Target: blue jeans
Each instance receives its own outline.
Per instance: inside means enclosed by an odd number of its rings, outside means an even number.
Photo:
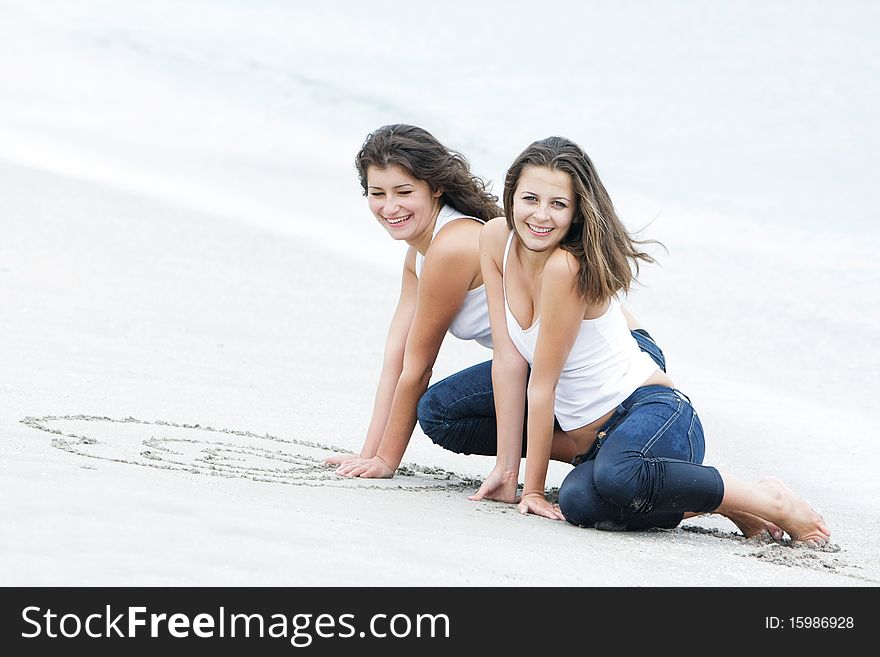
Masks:
[[[559,506],[570,523],[606,529],[632,530],[656,527],[672,528],[678,525],[685,511],[706,512],[718,508],[723,494],[723,484],[717,470],[701,465],[705,450],[702,426],[688,399],[681,392],[661,386],[647,386],[638,389],[616,409],[615,413],[598,432],[599,438],[590,450],[573,461],[574,468],[564,480],[559,492]],[[437,444],[456,453],[491,455],[497,454],[495,410],[491,379],[491,361],[487,361],[446,378],[428,388],[418,404],[418,418],[423,431]],[[649,354],[664,372],[666,368],[664,354],[645,330],[638,329],[631,333],[642,350]],[[522,456],[526,454],[525,429],[524,425]]]
[[[492,361],[487,361],[461,371],[430,386],[421,398],[418,405],[418,420],[423,432],[435,443],[444,448],[457,453],[495,456],[497,451],[495,408],[491,374]],[[649,354],[661,369],[666,370],[664,354],[644,329],[637,329],[631,333],[642,350]],[[524,424],[523,431],[523,457],[526,453],[526,428]]]
[[[657,385],[639,387],[616,409],[614,415],[597,431],[597,440],[588,452],[573,459],[575,468],[568,474],[559,490],[559,507],[568,521],[576,525],[615,530],[633,530],[657,527],[672,528],[679,524],[685,511],[706,512],[715,510],[721,504],[724,488],[720,475],[715,468],[701,465],[705,450],[702,425],[688,398],[678,390]]]

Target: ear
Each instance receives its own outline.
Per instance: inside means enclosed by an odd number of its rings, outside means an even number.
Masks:
[[[434,190],[433,195],[434,198],[438,198],[442,196],[445,191],[445,187],[441,186]]]

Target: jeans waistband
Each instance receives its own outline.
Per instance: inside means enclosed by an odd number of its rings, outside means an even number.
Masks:
[[[596,440],[587,452],[576,456],[572,459],[571,464],[576,466],[585,461],[595,457],[605,440],[625,418],[633,406],[644,398],[660,393],[668,392],[674,395],[679,399],[692,405],[690,398],[679,389],[661,385],[650,385],[637,388],[628,398],[618,405],[611,417],[597,430],[597,436]]]
[[[618,406],[618,410],[622,409],[627,411],[640,401],[650,396],[658,394],[667,393],[675,395],[681,400],[691,404],[690,398],[679,389],[662,385],[654,384],[652,385],[642,386],[638,388]]]

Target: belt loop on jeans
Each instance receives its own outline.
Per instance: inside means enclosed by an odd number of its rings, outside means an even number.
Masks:
[[[597,439],[600,434],[604,438],[606,435],[611,433],[623,420],[629,414],[629,409],[625,408],[621,403],[617,408],[612,416],[600,430],[597,434]]]
[[[583,462],[600,449],[608,432],[604,431],[597,432],[596,439],[589,449],[584,453],[576,455],[570,462],[575,467]]]
[[[578,465],[600,449],[606,438],[626,416],[629,413],[627,409],[620,405],[616,409],[612,417],[597,431],[595,443],[585,452],[574,457],[570,462],[574,466]]]

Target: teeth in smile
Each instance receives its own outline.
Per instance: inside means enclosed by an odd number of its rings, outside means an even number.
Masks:
[[[535,232],[544,234],[549,233],[552,229],[552,227],[539,227],[529,224],[527,224],[529,228]]]
[[[386,220],[389,224],[393,225],[398,224],[404,221],[412,216],[412,214],[401,217],[392,219],[390,218],[386,218]]]

